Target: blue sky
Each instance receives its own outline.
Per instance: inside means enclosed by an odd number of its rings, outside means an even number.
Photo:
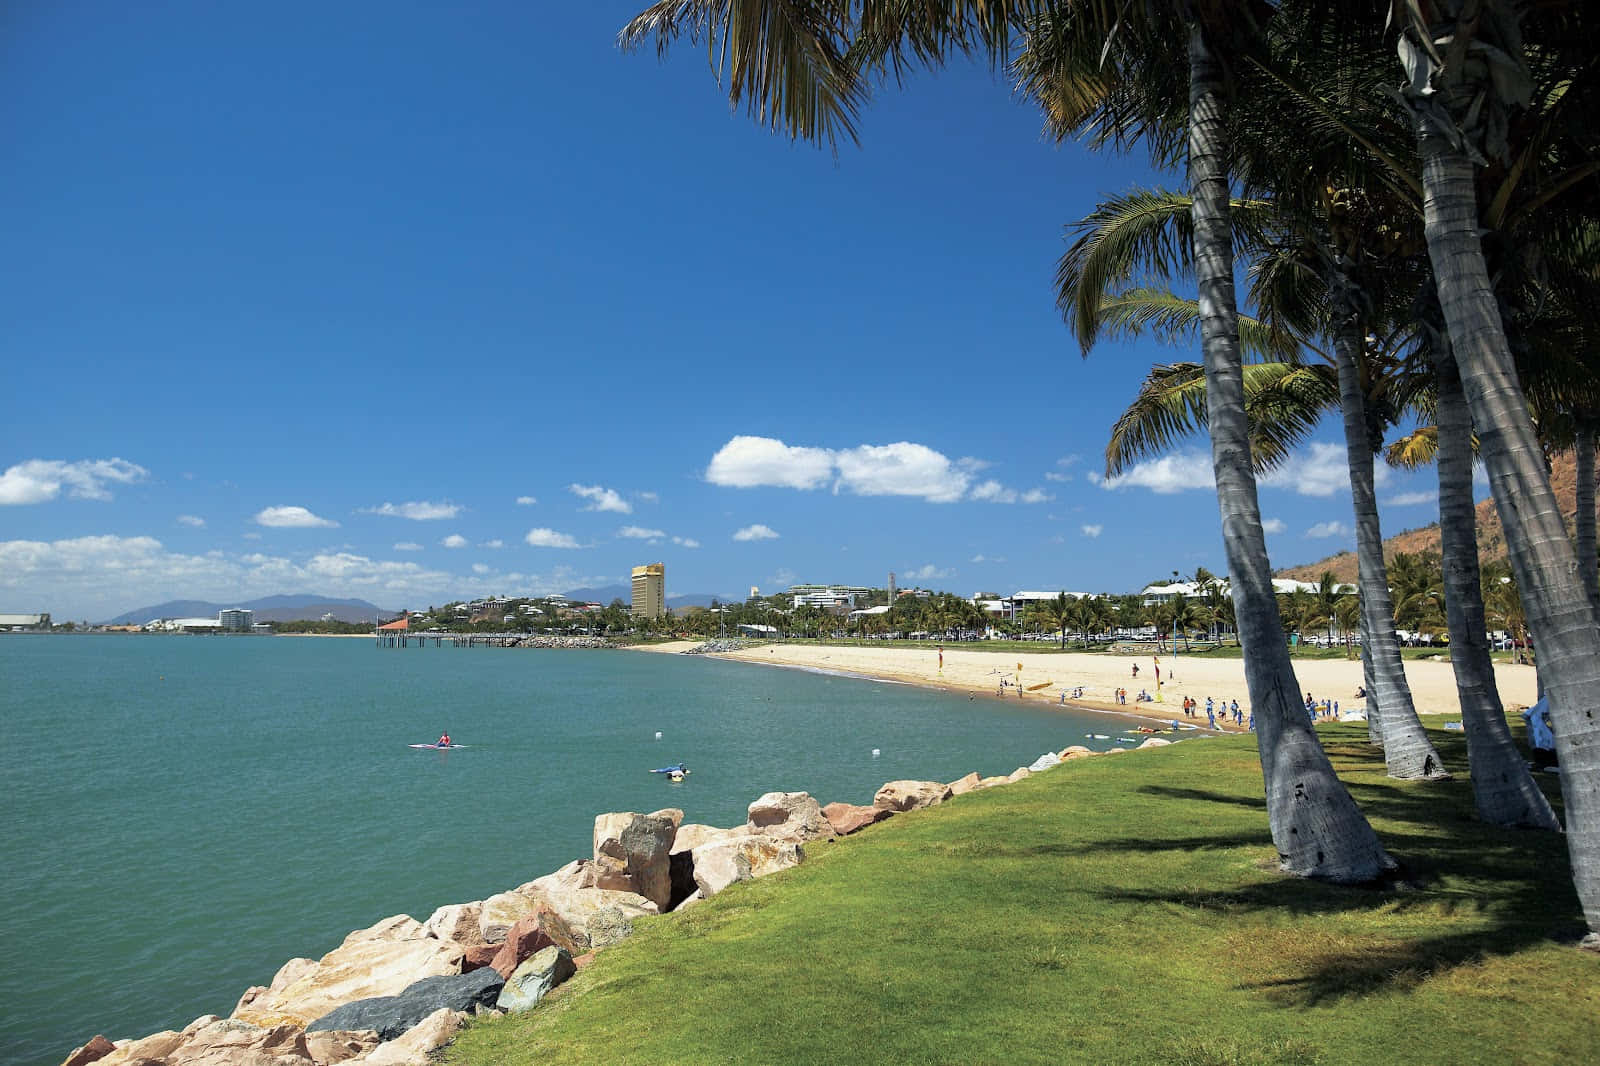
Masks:
[[[624,56],[613,40],[635,5],[482,3],[463,12],[421,3],[256,6],[185,2],[124,6],[65,1],[11,9],[0,68],[0,227],[7,235],[0,300],[0,609],[96,619],[169,598],[239,600],[292,591],[357,596],[397,609],[485,593],[536,594],[624,580],[632,564],[665,561],[669,594],[767,592],[796,581],[919,584],[964,593],[1032,588],[1125,592],[1174,570],[1225,570],[1204,442],[1109,485],[1098,479],[1107,429],[1151,363],[1195,357],[1193,351],[1108,343],[1084,361],[1055,313],[1050,285],[1064,225],[1129,184],[1157,180],[1142,160],[1047,144],[1036,115],[985,68],[957,68],[881,91],[861,122],[862,147],[829,152],[791,144],[729,110],[696,46]],[[1352,543],[1338,425],[1329,420],[1313,446],[1261,489],[1275,564],[1308,562]],[[1435,519],[1432,475],[1385,474],[1380,486],[1387,532]]]

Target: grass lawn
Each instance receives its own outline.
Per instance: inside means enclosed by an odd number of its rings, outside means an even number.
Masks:
[[[1600,1054],[1600,958],[1571,946],[1584,931],[1561,836],[1491,829],[1474,821],[1468,782],[1391,782],[1358,726],[1321,730],[1337,768],[1411,879],[1407,887],[1355,890],[1289,879],[1275,872],[1253,737],[1208,738],[1157,750],[1077,761],[1014,785],[960,797],[942,807],[900,816],[836,843],[812,845],[801,868],[735,887],[681,914],[649,919],[531,1013],[471,1024],[445,1058],[452,1066],[531,1063],[1172,1063],[1177,1064],[1578,1063]],[[1467,765],[1460,734],[1429,731],[1451,765]],[[1558,802],[1554,775],[1540,776]]]

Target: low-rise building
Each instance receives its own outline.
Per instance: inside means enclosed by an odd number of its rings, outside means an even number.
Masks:
[[[43,629],[48,630],[51,625],[50,615],[46,613],[34,614],[7,614],[0,614],[0,631],[10,631],[17,632]]]

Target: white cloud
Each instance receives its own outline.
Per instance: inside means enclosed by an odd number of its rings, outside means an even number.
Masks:
[[[1057,482],[1066,482],[1070,480],[1069,474],[1052,471],[1044,473],[1043,477],[1048,481]]]
[[[1213,489],[1214,482],[1211,456],[1199,452],[1191,451],[1140,462],[1116,478],[1103,478],[1091,471],[1086,475],[1091,482],[1109,490],[1129,486],[1146,488],[1158,494],[1173,494],[1192,489]]]
[[[655,503],[659,503],[659,495],[654,492],[644,491],[636,494],[639,499],[646,502]]]
[[[1296,453],[1284,464],[1258,480],[1260,487],[1290,490],[1304,496],[1329,497],[1338,492],[1348,491],[1350,486],[1347,451],[1343,444],[1319,442],[1311,444],[1308,449]],[[1374,471],[1375,486],[1382,487],[1392,479],[1387,465],[1377,464]]]
[[[472,565],[472,569],[475,574],[484,575],[490,573],[492,568],[485,564],[477,563]]]
[[[393,551],[403,551],[407,552],[422,551],[423,547],[421,544],[413,542],[400,542],[393,545]]]
[[[537,504],[537,500],[534,496],[524,495],[516,498],[516,504],[524,506],[529,506]]]
[[[948,503],[962,499],[981,463],[972,459],[952,461],[941,453],[920,444],[903,441],[883,446],[865,445],[833,453],[838,472],[835,491],[842,488],[859,495],[896,495],[921,497],[929,502]],[[984,483],[1004,492],[996,483]]]
[[[120,458],[102,460],[86,460],[75,462],[48,460],[31,460],[9,467],[0,477],[0,505],[24,505],[40,503],[55,499],[65,489],[70,497],[91,500],[108,500],[112,498],[105,484],[111,482],[126,484],[141,481],[149,475],[146,469]]]
[[[1437,502],[1438,496],[1437,492],[1423,491],[1402,493],[1383,501],[1386,505],[1395,506],[1412,506]]]
[[[206,524],[204,519],[197,516],[184,514],[177,517],[176,521],[180,524],[196,528],[203,528]]]
[[[569,491],[582,498],[590,500],[590,504],[581,509],[589,511],[615,512],[625,514],[632,514],[632,506],[628,503],[615,491],[601,486],[586,486],[574,483],[568,486]]]
[[[304,507],[296,506],[276,506],[266,508],[256,514],[253,519],[258,525],[281,528],[322,528],[337,527],[340,523],[317,516]]]
[[[742,528],[734,533],[732,539],[736,541],[752,541],[778,538],[780,534],[763,524],[755,524]]]
[[[632,539],[654,539],[666,537],[665,531],[629,525],[621,528],[617,533],[620,537]]]
[[[1005,557],[986,556],[980,553],[971,558],[971,563],[991,563],[998,564],[1007,562]]]
[[[570,535],[557,532],[551,529],[542,527],[529,530],[524,539],[529,546],[568,549],[575,549],[580,547],[579,543]]]
[[[939,568],[932,564],[927,564],[920,568],[911,568],[901,573],[900,578],[920,581],[942,579],[949,578],[955,574],[955,569]]]
[[[1080,528],[1084,536],[1092,539],[1100,536],[1104,528],[1102,524],[1082,524]]]
[[[1265,534],[1280,534],[1284,532],[1287,527],[1285,522],[1277,518],[1263,520],[1262,527]]]
[[[1076,454],[1071,454],[1059,458],[1056,462],[1057,466],[1063,468],[1071,467],[1081,461],[1081,457]]]
[[[468,543],[467,539],[463,536],[459,534],[453,534],[443,538],[440,542],[441,546],[451,549],[458,549],[466,547]]]
[[[1308,538],[1318,538],[1341,537],[1350,535],[1352,530],[1339,521],[1326,521],[1312,525],[1304,535]]]
[[[445,502],[415,501],[398,504],[386,502],[378,507],[363,509],[360,513],[403,518],[420,521],[455,518],[462,510],[461,506]]]
[[[789,446],[777,439],[742,435],[733,437],[712,457],[705,474],[706,479],[716,485],[743,488],[770,486],[800,489],[816,489],[833,477],[833,454],[826,449]]]
[[[700,547],[700,542],[692,538],[673,536],[671,539],[673,543],[687,549],[696,549]]]
[[[742,435],[731,438],[712,458],[706,470],[706,480],[718,485],[743,488],[776,487],[810,490],[822,487],[831,480],[833,491],[865,496],[908,496],[939,504],[967,500],[1002,503],[1041,503],[1053,498],[1039,488],[1020,493],[992,479],[974,484],[977,474],[989,464],[970,456],[954,460],[924,444],[902,441],[884,445],[863,445],[839,450],[796,446],[771,438]]]
[[[481,547],[485,548],[498,550],[504,547],[504,540],[496,538],[482,543]]]

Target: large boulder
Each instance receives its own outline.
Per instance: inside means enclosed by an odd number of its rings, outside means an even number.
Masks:
[[[343,944],[348,945],[368,941],[387,941],[394,942],[416,939],[425,935],[423,925],[409,915],[399,914],[381,920],[370,927],[352,932],[345,937]]]
[[[497,945],[504,942],[510,929],[523,919],[534,913],[545,895],[530,884],[513,890],[496,894],[484,900],[480,906],[479,917],[480,934],[484,943]]]
[[[364,999],[395,995],[422,978],[458,974],[464,949],[457,943],[422,936],[420,923],[415,923],[418,936],[413,939],[347,938],[345,943],[307,969],[300,960],[280,972],[280,976],[295,976],[281,985],[275,978],[274,987],[235,1011],[234,1018],[267,1028],[285,1023],[303,1026],[343,1005]]]
[[[97,1035],[84,1045],[74,1049],[60,1066],[86,1066],[103,1058],[117,1050],[115,1045],[103,1035]]]
[[[749,830],[748,826],[741,826],[729,829],[723,829],[696,823],[690,823],[679,827],[671,850],[673,855],[692,850],[702,844],[714,841],[747,834]]]
[[[359,1061],[365,1066],[432,1066],[434,1059],[433,1052],[451,1041],[467,1018],[465,1013],[442,1008],[428,1016],[392,1042],[382,1044]]]
[[[466,973],[491,965],[504,944],[478,944],[465,949],[461,964],[461,972]]]
[[[1020,767],[1005,778],[1008,783],[1014,783],[1025,779],[1031,775],[1031,771],[1025,767]]]
[[[503,977],[490,967],[470,973],[426,978],[409,985],[397,995],[371,998],[349,1003],[309,1023],[307,1030],[375,1030],[382,1041],[394,1040],[439,1010],[468,1011],[495,1003],[505,982]]]
[[[481,902],[475,901],[466,903],[452,904],[438,908],[422,926],[424,935],[461,944],[466,949],[486,942],[483,938],[480,919],[482,906]]]
[[[1173,741],[1157,737],[1150,737],[1137,746],[1141,749],[1152,748],[1171,745]]]
[[[371,1030],[326,1030],[306,1033],[306,1043],[311,1057],[318,1066],[332,1066],[364,1055],[380,1044],[378,1034]]]
[[[652,901],[663,911],[669,906],[671,898],[670,852],[675,835],[683,817],[683,811],[676,809],[665,809],[643,815],[631,812],[602,814],[595,819],[592,887],[636,893]]]
[[[803,845],[795,841],[752,834],[700,845],[693,852],[696,885],[702,897],[710,897],[735,882],[768,875],[798,864],[804,859]]]
[[[1060,753],[1062,761],[1070,761],[1077,759],[1094,756],[1095,752],[1090,748],[1083,746],[1074,745],[1065,749]]]
[[[532,916],[521,920],[508,932],[506,941],[500,945],[495,956],[488,964],[508,980],[522,962],[555,942],[542,919],[553,914],[546,905],[541,905],[541,909]]]
[[[171,1066],[314,1066],[303,1031],[297,1026],[290,1024],[260,1027],[235,1019],[218,1019],[186,1035],[182,1044],[168,1053],[164,1060]]]
[[[944,783],[932,781],[899,780],[887,783],[875,794],[873,806],[896,812],[904,812],[936,805],[951,797],[951,788]]]
[[[556,891],[567,891],[594,886],[595,873],[591,859],[578,859],[565,865],[557,870],[518,887],[515,891],[535,895]]]
[[[837,833],[822,814],[818,802],[806,792],[768,792],[749,805],[747,824],[751,832],[802,843],[817,839],[832,839]]]
[[[952,796],[961,795],[976,790],[980,787],[980,775],[974,771],[955,781],[948,783]]]
[[[1031,772],[1036,773],[1055,767],[1062,762],[1061,756],[1052,750],[1043,754],[1036,759],[1028,768]]]
[[[845,835],[853,833],[865,827],[890,817],[894,812],[886,808],[855,805],[839,802],[835,802],[821,808],[821,812],[838,835]]]
[[[571,954],[562,947],[549,946],[531,956],[519,965],[501,990],[497,1003],[499,1009],[514,1013],[532,1009],[546,993],[572,976],[577,971]]]

